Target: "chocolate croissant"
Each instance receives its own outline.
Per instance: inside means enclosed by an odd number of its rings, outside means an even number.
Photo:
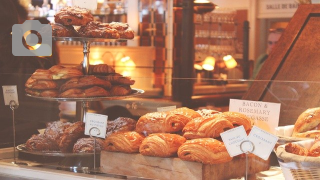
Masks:
[[[185,108],[179,108],[174,110],[165,112],[158,112],[148,113],[140,117],[137,123],[136,127],[136,131],[140,133],[148,134],[155,133],[169,133],[178,132],[182,130],[186,124],[194,118],[202,116],[200,114],[191,109]]]
[[[228,153],[224,143],[218,140],[210,138],[203,138],[199,139],[188,140],[183,144],[182,144],[178,150],[178,157],[183,160],[200,162],[204,164],[216,164],[228,162],[232,160],[232,158]]]
[[[106,149],[108,151],[112,151],[130,153],[134,153],[139,152],[139,148],[145,136],[142,135],[134,131],[129,131],[131,132],[119,132],[112,134],[107,138],[105,139]]]
[[[59,147],[62,152],[72,152],[74,144],[75,144],[78,139],[84,136],[84,133],[85,125],[83,122],[79,121],[77,122],[72,124],[67,128],[65,129],[63,134],[62,135],[60,140]]]
[[[51,139],[46,137],[45,135],[41,134],[36,134],[38,135],[34,135],[29,139],[27,140],[26,145],[26,149],[29,151],[37,151],[46,152],[55,151],[59,151],[59,148],[57,144],[54,140]]]
[[[177,153],[178,149],[186,140],[185,138],[179,135],[175,134],[159,133],[154,133],[156,134],[151,134],[143,140],[141,145],[139,149],[139,152],[143,155],[149,156],[164,157],[168,157],[175,156]]]
[[[203,117],[196,118],[192,120],[188,123],[186,125],[183,129],[182,132],[183,132],[183,136],[187,139],[206,138],[210,138],[208,137],[214,138],[219,137],[221,133],[232,128],[233,128],[233,124],[225,118],[221,117],[214,116],[210,118],[201,118]]]
[[[100,139],[101,138],[96,138],[96,144],[94,143],[94,139],[92,138],[79,138],[75,144],[74,143],[73,149],[73,153],[93,153],[94,151],[96,152],[100,152],[105,149],[105,145],[104,140]]]

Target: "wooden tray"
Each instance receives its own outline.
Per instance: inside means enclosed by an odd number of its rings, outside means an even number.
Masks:
[[[101,171],[105,173],[117,174],[121,175],[134,176],[155,179],[162,179],[193,180],[195,179],[200,180],[204,180],[215,179],[213,180],[236,178],[245,176],[245,166],[246,168],[245,156],[241,157],[234,157],[232,161],[227,163],[212,165],[205,165],[201,163],[195,162],[184,161],[178,158],[165,158],[144,156],[140,154],[128,154],[124,153],[101,151],[100,167]],[[249,155],[248,162],[249,169],[248,174],[253,175],[258,172],[268,170],[269,168],[269,160],[267,161],[253,155]]]

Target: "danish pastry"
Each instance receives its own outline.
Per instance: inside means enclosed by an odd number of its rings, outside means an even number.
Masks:
[[[300,114],[294,126],[293,132],[292,136],[295,137],[312,137],[312,138],[319,134],[320,134],[320,107],[315,107],[317,108],[310,108]],[[312,131],[312,133],[307,133],[308,131]]]
[[[53,122],[48,123],[46,128],[44,134],[47,138],[54,140],[57,144],[57,146],[60,142],[60,138],[66,128],[67,128],[72,124],[68,122],[56,121],[55,121]]]
[[[111,88],[111,84],[109,81],[103,80],[92,75],[87,76],[74,78],[73,78],[69,80],[60,87],[60,91],[63,92],[69,89],[76,88],[87,88],[93,86],[99,86],[104,88],[109,89]]]
[[[119,132],[112,134],[107,138],[105,139],[106,149],[108,151],[115,151],[129,153],[134,153],[139,152],[139,148],[145,136],[142,135],[134,131],[130,131],[128,132]]]
[[[62,152],[72,152],[74,144],[77,140],[83,136],[84,136],[84,123],[80,121],[77,122],[72,124],[67,128],[66,128],[61,136],[60,140],[59,147]]]
[[[185,138],[177,134],[159,133],[154,133],[156,134],[151,134],[145,138],[142,142],[140,146],[139,151],[142,155],[150,156],[163,157],[167,157],[176,156],[177,154],[178,149],[186,140]]]
[[[198,139],[188,140],[178,148],[178,157],[183,160],[200,162],[204,164],[216,164],[228,162],[232,160],[232,158],[228,153],[224,143],[218,140],[210,138],[201,138],[203,139]]]
[[[234,128],[233,127],[232,123],[225,118],[223,117],[218,117],[204,118],[200,117],[192,120],[186,124],[186,126],[182,129],[183,135],[186,139],[207,138],[214,138],[219,137],[221,133],[232,128]]]
[[[58,88],[58,85],[55,81],[51,80],[42,80],[34,79],[30,77],[26,82],[25,85],[26,88],[34,89],[39,90],[56,89]]]
[[[59,151],[59,148],[57,144],[54,140],[47,138],[45,135],[41,134],[36,134],[38,135],[34,135],[29,139],[27,140],[26,145],[26,149],[29,151],[37,151],[46,152],[55,151]]]
[[[94,151],[98,153],[105,149],[105,145],[104,140],[100,139],[101,138],[96,138],[96,144],[94,143],[94,139],[92,138],[79,138],[75,144],[74,143],[73,149],[73,153],[94,153]]]
[[[84,37],[99,38],[105,38],[116,39],[120,38],[120,36],[117,30],[112,28],[111,27],[108,23],[102,23],[94,21],[92,21],[87,24],[87,25],[80,28],[78,32],[80,36]]]
[[[55,37],[76,37],[77,35],[77,33],[73,26],[63,26],[62,24],[56,23],[51,23],[52,31],[52,36]]]
[[[68,7],[66,7],[62,9],[58,12],[56,14],[54,17],[55,22],[58,23],[62,24],[66,26],[68,25],[83,26],[87,25],[90,22],[94,20],[93,17],[93,16],[90,12],[90,11],[84,8],[67,6]]]
[[[133,131],[135,129],[136,123],[137,121],[133,119],[125,117],[118,117],[118,118],[112,121],[108,121],[107,124],[107,128],[106,137],[107,137],[114,133],[118,132]]]
[[[34,96],[43,97],[58,97],[59,95],[59,94],[58,90],[36,90],[27,88],[25,89],[26,93],[27,93]]]

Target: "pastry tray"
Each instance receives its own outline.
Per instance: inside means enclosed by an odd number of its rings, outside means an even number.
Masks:
[[[41,97],[28,94],[26,94],[26,96],[43,100],[52,101],[96,101],[111,100],[115,100],[129,98],[134,97],[140,95],[144,93],[144,90],[140,89],[132,88],[131,93],[132,94],[121,96],[115,96],[99,97],[95,97],[77,98],[62,98],[56,97],[58,98],[50,97]]]
[[[21,144],[16,147],[16,148],[19,152],[32,155],[41,156],[45,156],[62,157],[77,157],[92,156],[95,154],[93,153],[63,153],[59,151],[51,151],[46,152],[34,151],[28,151],[26,148],[25,144]],[[96,152],[96,155],[100,155],[100,152]]]
[[[55,41],[74,41],[91,42],[126,42],[128,40],[132,40],[130,39],[115,39],[99,38],[95,38],[79,37],[53,37],[51,38]]]

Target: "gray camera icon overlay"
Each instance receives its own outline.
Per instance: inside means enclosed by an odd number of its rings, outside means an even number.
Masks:
[[[42,24],[37,20],[27,20],[22,24],[14,24],[12,27],[12,54],[15,56],[51,56],[52,54],[52,29],[50,24]],[[30,49],[26,48],[24,45],[22,40],[23,36],[26,36],[25,40],[28,45],[33,46],[40,43],[42,44],[35,46],[38,48]],[[37,37],[40,35],[42,37]]]

